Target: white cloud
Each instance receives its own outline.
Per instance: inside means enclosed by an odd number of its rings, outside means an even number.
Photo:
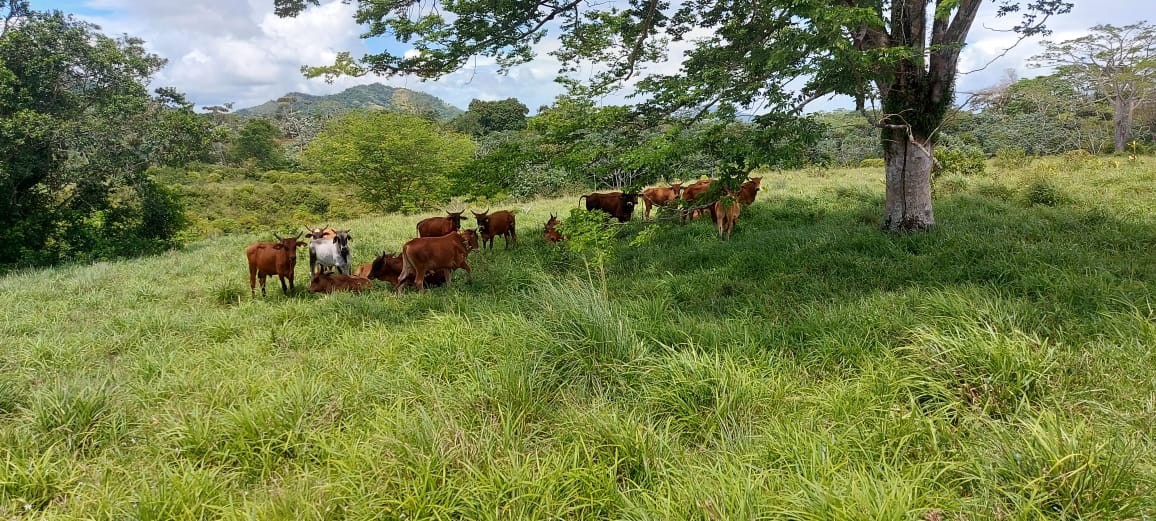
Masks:
[[[359,37],[364,30],[353,21],[354,5],[331,0],[294,18],[282,19],[272,14],[273,0],[150,0],[44,0],[35,7],[50,10],[55,2],[79,2],[103,14],[87,17],[112,34],[126,33],[144,38],[151,50],[171,60],[155,81],[156,86],[172,86],[186,93],[199,106],[235,101],[238,107],[256,105],[291,91],[319,94],[332,93],[357,84],[376,82],[428,92],[464,109],[472,98],[492,100],[516,97],[532,109],[551,102],[563,89],[553,81],[560,65],[548,52],[558,48],[558,39],[549,37],[535,46],[536,60],[511,69],[508,75],[497,75],[498,65],[489,57],[470,61],[467,66],[436,81],[422,81],[416,78],[340,77],[331,84],[302,77],[300,66],[331,64],[339,51],[350,51],[355,57],[365,53],[368,47]],[[959,78],[957,91],[966,92],[998,83],[1007,69],[1014,68],[1022,78],[1047,72],[1025,67],[1026,60],[1041,50],[1038,39],[1024,41],[1000,57],[1016,40],[1014,34],[992,30],[1011,27],[1017,20],[1015,14],[996,19],[994,2],[985,2],[960,59],[961,72],[987,67]],[[1156,19],[1156,2],[1125,0],[1099,0],[1092,4],[1079,1],[1071,14],[1053,18],[1048,24],[1056,31],[1051,39],[1060,41],[1078,36],[1093,24],[1108,23],[1123,25],[1142,19]],[[650,65],[644,73],[678,73],[684,52],[695,47],[694,39],[711,35],[709,30],[692,31],[685,41],[671,43],[667,62]],[[817,102],[812,108],[833,108],[850,104],[839,98]],[[607,97],[605,103],[625,102],[627,91]],[[582,77],[598,69],[589,67],[579,73]]]

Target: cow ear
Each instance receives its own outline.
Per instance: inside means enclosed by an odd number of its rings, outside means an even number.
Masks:
[[[276,243],[273,245],[273,249],[277,250],[281,250],[285,248],[284,247],[281,243]]]

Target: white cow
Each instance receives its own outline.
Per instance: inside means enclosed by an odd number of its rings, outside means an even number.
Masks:
[[[332,238],[313,239],[309,245],[310,276],[326,267],[335,267],[338,273],[347,275],[351,274],[350,262],[351,254],[348,242],[352,239],[348,229],[336,233]]]

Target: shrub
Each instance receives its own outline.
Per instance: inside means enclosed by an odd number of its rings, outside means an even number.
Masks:
[[[955,148],[940,148],[936,150],[935,155],[940,164],[936,175],[956,174],[961,175],[982,175],[985,171],[985,162],[986,158],[982,151],[975,147],[966,146]]]
[[[1064,163],[1072,165],[1081,165],[1092,159],[1093,155],[1085,149],[1077,149],[1064,152],[1061,156]]]
[[[1038,179],[1030,184],[1027,188],[1025,194],[1025,199],[1029,205],[1055,206],[1062,202],[1063,198],[1061,192],[1049,181],[1045,179]]]
[[[881,158],[868,158],[861,161],[859,165],[862,168],[881,168],[885,166],[885,160]]]
[[[1019,169],[1029,166],[1033,158],[1026,153],[1024,149],[1017,147],[1003,147],[996,152],[994,161],[994,165],[1000,168],[1007,169]]]

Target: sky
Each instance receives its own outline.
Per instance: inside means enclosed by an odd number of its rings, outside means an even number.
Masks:
[[[539,57],[500,76],[492,59],[478,58],[465,68],[436,80],[424,81],[414,77],[340,77],[330,84],[321,79],[307,79],[299,72],[302,65],[329,65],[339,51],[349,51],[355,56],[388,48],[395,53],[407,50],[398,43],[360,39],[361,29],[353,19],[355,5],[329,0],[295,18],[282,19],[273,15],[273,0],[31,0],[33,10],[62,10],[99,25],[103,32],[113,36],[126,34],[144,39],[149,50],[169,60],[165,67],[154,79],[153,87],[170,86],[184,93],[199,107],[234,102],[237,109],[257,105],[291,92],[329,95],[354,85],[376,82],[426,92],[464,109],[472,99],[495,100],[517,97],[534,112],[542,105],[549,105],[563,89],[554,81],[559,63],[544,52],[557,48],[557,40],[547,38],[536,47]],[[1016,23],[1014,15],[996,19],[994,1],[987,1],[979,14],[960,58],[959,71],[976,71],[960,75],[957,85],[958,96],[999,83],[1012,68],[1020,79],[1048,72],[1027,67],[1026,60],[1042,51],[1038,38],[1026,40],[1002,55],[1019,38],[1013,33],[1000,31]],[[1070,14],[1051,18],[1048,25],[1055,32],[1048,38],[1057,42],[1082,36],[1095,24],[1111,24],[1120,26],[1146,20],[1156,23],[1156,0],[1074,0],[1075,6]],[[827,110],[850,106],[846,98],[827,98],[812,103],[807,110]],[[678,60],[673,60],[650,70],[671,73],[677,70]],[[624,92],[604,99],[607,104],[625,103]],[[672,56],[678,57],[689,43],[681,42],[682,47],[672,47]]]

